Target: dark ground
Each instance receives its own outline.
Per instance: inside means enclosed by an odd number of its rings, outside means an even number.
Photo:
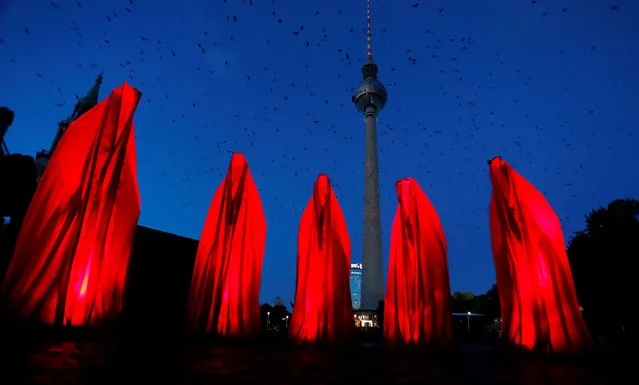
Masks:
[[[113,384],[122,383],[161,384],[350,384],[356,383],[367,384],[532,384],[580,385],[585,384],[627,384],[636,383],[622,358],[609,354],[577,360],[551,360],[505,353],[501,348],[466,344],[458,347],[454,353],[446,356],[430,356],[417,352],[394,352],[383,350],[373,344],[356,349],[337,351],[293,348],[279,341],[264,341],[250,345],[188,342],[184,339],[157,335],[131,335],[127,337],[99,336],[43,336],[19,337],[6,331],[1,343],[2,355],[0,384]]]
[[[173,334],[184,328],[183,314],[189,288],[197,242],[139,226],[131,264],[121,329],[98,332],[97,336],[74,332],[56,333],[18,330],[0,321],[0,385],[39,384],[141,385],[168,384],[308,384],[423,384],[468,385],[529,384],[578,385],[629,384],[637,382],[625,362],[619,355],[603,354],[580,360],[550,360],[513,354],[491,344],[461,343],[453,355],[441,356],[427,355],[413,351],[396,352],[386,351],[371,343],[357,349],[337,350],[302,349],[290,347],[278,337],[250,345],[192,342]]]

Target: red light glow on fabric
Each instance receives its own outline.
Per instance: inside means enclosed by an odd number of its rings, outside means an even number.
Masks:
[[[446,241],[443,229],[436,211],[425,194],[414,179],[407,178],[396,182],[397,194],[399,203],[396,211],[391,234],[390,258],[384,307],[383,329],[385,341],[392,345],[424,345],[446,347],[452,342],[452,317],[450,299],[450,289]]]
[[[38,321],[53,325],[83,325],[96,323],[121,311],[128,266],[140,211],[140,201],[136,173],[136,161],[133,116],[141,96],[140,92],[126,83],[109,94],[108,98],[81,116],[70,125],[57,147],[40,181],[22,226],[11,263],[1,290],[8,302],[10,312],[20,319]]]
[[[289,337],[294,341],[301,344],[334,344],[348,342],[354,333],[354,320],[350,289],[350,242],[345,219],[331,185],[328,176],[320,175],[315,183],[312,197],[302,215],[298,235],[297,279],[296,285],[295,304],[289,329]]]
[[[240,154],[233,154],[226,176],[215,193],[206,219],[198,248],[187,308],[191,327],[195,331],[211,332],[222,336],[237,337],[248,337],[260,333],[261,327],[259,304],[259,295],[262,265],[266,238],[266,221],[258,191],[244,156]]]
[[[590,338],[582,318],[568,261],[560,221],[542,194],[500,157],[490,160],[490,174],[493,190],[490,206],[490,225],[494,260],[497,278],[497,284],[502,310],[502,336],[513,344],[527,350],[545,353],[575,353],[583,351],[590,343]]]

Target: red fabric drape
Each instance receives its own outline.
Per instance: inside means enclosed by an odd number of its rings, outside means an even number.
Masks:
[[[450,288],[447,255],[447,247],[444,232],[437,213],[428,198],[414,179],[406,178],[395,183],[399,202],[392,227],[389,268],[384,307],[384,337],[386,342],[393,345],[425,345],[447,347],[452,341],[452,317],[450,299]]]
[[[260,332],[261,326],[259,307],[259,294],[262,264],[266,237],[266,221],[258,191],[243,154],[233,154],[226,176],[214,195],[199,243],[190,291],[188,306],[190,324],[193,330],[211,332],[224,336],[239,337],[247,337]]]
[[[38,186],[22,226],[14,254],[2,288],[2,293],[8,300],[11,311],[20,319],[34,319],[49,324],[91,324],[118,313],[121,309],[128,265],[140,210],[140,199],[137,185],[133,115],[142,94],[126,83],[109,94],[108,98],[84,114],[70,125],[56,149]]]
[[[297,278],[295,300],[295,304],[289,329],[289,336],[296,342],[309,344],[320,343],[332,344],[349,341],[354,329],[354,320],[350,289],[350,242],[344,217],[328,177],[320,174],[315,184],[312,197],[302,215],[298,235]]]
[[[562,353],[579,352],[589,344],[590,339],[582,318],[567,257],[563,235],[559,219],[542,195],[504,160],[498,157],[490,161],[490,174],[493,190],[490,206],[490,224],[493,253],[496,270],[498,290],[502,309],[502,335],[510,342],[525,349],[549,353]]]

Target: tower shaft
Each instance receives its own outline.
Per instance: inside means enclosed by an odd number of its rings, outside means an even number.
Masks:
[[[368,105],[364,114],[366,126],[365,143],[364,207],[362,273],[362,284],[361,307],[365,309],[375,309],[384,298],[384,285],[382,267],[382,250],[380,208],[379,178],[376,121],[377,117],[377,108],[372,105]]]
[[[377,78],[378,67],[372,60],[371,27],[371,15],[370,0],[367,0],[367,60],[361,70],[363,78],[354,90],[352,100],[358,112],[364,116],[366,131],[365,136],[364,203],[362,274],[361,308],[366,309],[375,309],[384,298],[384,283],[382,269],[382,237],[380,214],[379,179],[376,123],[377,115],[385,106],[387,99],[387,90]]]

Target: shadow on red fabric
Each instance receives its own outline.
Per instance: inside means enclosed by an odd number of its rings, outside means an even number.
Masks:
[[[355,325],[350,290],[350,242],[344,217],[327,175],[320,174],[314,185],[313,195],[302,215],[298,235],[297,279],[296,285],[295,304],[289,329],[289,338],[300,344],[328,344],[332,345],[346,343],[352,340]]]
[[[232,156],[226,176],[215,193],[207,216],[199,243],[187,307],[190,325],[193,331],[211,333],[228,337],[250,337],[261,332],[261,324],[259,306],[259,295],[262,264],[266,238],[266,221],[258,191],[243,154],[236,154]]]
[[[490,225],[497,284],[502,310],[502,336],[511,343],[526,350],[544,353],[575,353],[584,351],[590,344],[590,338],[582,318],[568,261],[560,221],[542,194],[499,156],[490,161],[490,174],[493,190],[490,206]]]
[[[398,346],[406,345],[448,348],[452,342],[452,328],[451,297],[448,268],[446,239],[437,213],[426,195],[414,179],[408,178],[396,182],[397,196],[399,201],[392,227],[389,268],[384,306],[384,317],[383,328],[385,343]]]
[[[81,116],[70,125],[53,154],[27,212],[2,289],[3,296],[8,300],[9,311],[19,319],[37,321],[53,325],[71,325],[76,326],[93,324],[120,314],[123,302],[123,294],[134,237],[140,210],[140,201],[137,183],[133,116],[141,96],[140,92],[125,83],[110,94],[108,98]]]

